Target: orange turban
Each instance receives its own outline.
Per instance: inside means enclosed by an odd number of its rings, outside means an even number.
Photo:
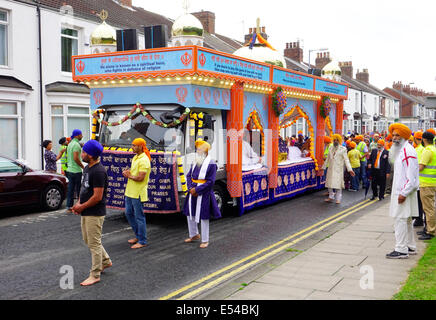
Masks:
[[[385,145],[385,141],[383,139],[379,139],[377,143],[379,145],[383,145],[384,146]]]
[[[411,134],[411,130],[405,125],[401,123],[394,123],[389,127],[389,131],[392,135],[394,131],[397,131],[401,137],[407,140],[410,138]]]
[[[432,128],[430,129],[428,129],[427,132],[429,132],[433,134],[434,135],[436,135],[436,130]]]
[[[422,131],[418,131],[414,133],[414,138],[418,139],[422,139],[423,132]]]
[[[332,143],[332,139],[328,136],[324,136],[324,143]]]
[[[151,156],[149,151],[147,147],[146,146],[146,142],[145,140],[141,138],[136,138],[138,139],[133,140],[132,144],[138,146],[142,146],[144,151],[149,159],[150,160],[151,160]]]
[[[354,142],[350,142],[349,145],[352,149],[356,148],[356,143]]]
[[[364,139],[365,138],[361,135],[358,135],[354,138],[359,141],[363,141]]]
[[[345,142],[347,146],[350,146],[352,142],[351,140],[348,140]]]

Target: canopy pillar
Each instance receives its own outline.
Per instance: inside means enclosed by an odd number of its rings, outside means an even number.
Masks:
[[[340,99],[336,104],[336,124],[335,129],[336,127],[336,133],[341,134],[342,136],[343,128],[343,112],[344,104],[342,99]]]
[[[270,168],[269,175],[269,188],[277,188],[278,166],[278,152],[271,152],[279,149],[279,127],[280,119],[276,114],[272,106],[272,97],[270,94],[268,97],[268,127],[269,131],[268,146],[268,167]]]
[[[227,174],[227,188],[230,196],[234,198],[242,196],[242,150],[243,128],[243,117],[244,97],[243,82],[235,82],[231,89],[231,110],[227,112],[227,162],[226,166]]]
[[[321,115],[320,109],[322,104],[322,99],[321,99],[317,101],[316,114],[316,120],[317,124],[316,131],[316,142],[315,157],[318,163],[320,169],[324,162],[323,158],[324,150],[324,143],[325,129],[326,123],[325,125],[325,120]]]

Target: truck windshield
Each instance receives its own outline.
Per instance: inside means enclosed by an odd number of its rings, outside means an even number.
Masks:
[[[133,140],[137,138],[143,138],[147,143],[147,148],[151,150],[164,151],[169,152],[178,151],[183,154],[185,124],[183,123],[176,127],[170,128],[165,128],[152,124],[150,120],[145,117],[140,113],[120,125],[116,126],[108,126],[102,125],[100,133],[100,141],[104,146],[113,147],[119,147],[130,148]],[[183,112],[183,108],[174,107],[176,108],[161,110],[146,110],[156,120],[167,124],[179,118]],[[130,110],[107,110],[103,119],[109,123],[117,122],[127,115]]]

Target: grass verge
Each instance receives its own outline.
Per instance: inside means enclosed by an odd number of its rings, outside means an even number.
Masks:
[[[418,264],[410,273],[407,281],[399,293],[398,293],[391,299],[396,300],[436,300],[436,238],[431,239],[433,240],[427,241],[428,245],[425,253],[421,259],[420,259]]]

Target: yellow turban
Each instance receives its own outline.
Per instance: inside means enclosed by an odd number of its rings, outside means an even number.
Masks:
[[[205,141],[200,139],[195,142],[195,146],[197,149],[201,149],[207,152],[211,149],[211,145]]]
[[[397,131],[401,137],[407,140],[410,138],[411,134],[411,130],[405,125],[401,123],[394,123],[389,127],[389,131],[392,135],[394,131]]]
[[[338,140],[340,144],[341,142],[342,144],[342,139],[341,135],[337,134],[334,134],[333,136],[333,140]]]

